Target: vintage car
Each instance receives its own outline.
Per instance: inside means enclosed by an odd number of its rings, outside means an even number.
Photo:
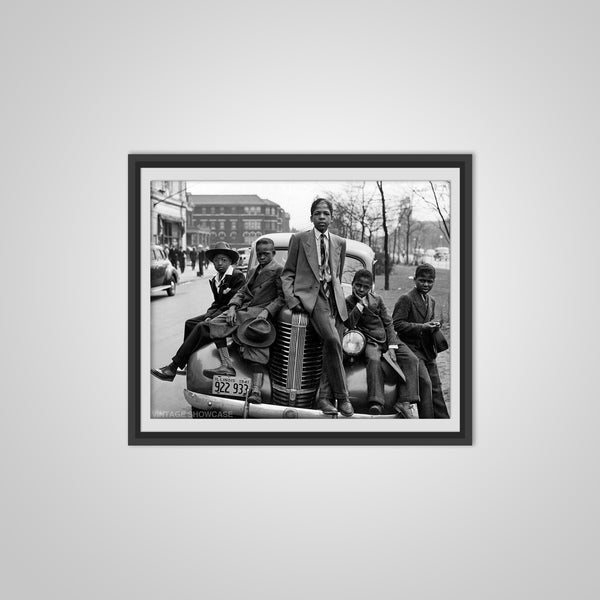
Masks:
[[[317,395],[322,369],[322,343],[311,326],[306,314],[292,313],[288,308],[283,308],[278,316],[276,341],[271,348],[271,358],[268,375],[264,377],[262,392],[263,404],[250,404],[246,401],[249,391],[252,374],[247,363],[240,356],[234,342],[230,343],[230,354],[236,370],[236,377],[217,377],[213,380],[203,375],[203,370],[220,364],[216,348],[212,344],[197,351],[189,360],[187,370],[187,387],[184,391],[185,398],[192,407],[192,417],[197,418],[225,416],[259,418],[335,418],[313,408]],[[355,412],[353,418],[397,418],[392,406],[396,401],[397,374],[384,362],[385,386],[385,407],[383,415],[373,416],[368,413],[366,370],[362,356],[365,340],[359,332],[346,332],[343,343],[348,389]],[[354,272],[361,268],[373,269],[374,252],[368,245],[348,239],[342,282],[346,295],[351,294],[351,284]],[[284,266],[292,233],[277,233],[266,236],[274,240],[276,252],[275,260]],[[254,244],[249,261],[249,272],[257,267]]]
[[[150,250],[151,268],[151,293],[157,292],[166,291],[168,296],[173,296],[176,292],[177,284],[179,280],[179,274],[168,259],[163,249],[157,245],[153,245]]]
[[[237,263],[237,268],[246,274],[248,271],[249,260],[252,247],[245,247],[243,248],[236,248],[237,253],[238,251],[239,259]]]

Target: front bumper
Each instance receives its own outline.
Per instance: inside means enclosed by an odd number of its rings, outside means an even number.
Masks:
[[[187,402],[193,407],[209,416],[214,415],[225,415],[236,418],[284,419],[289,418],[330,419],[340,418],[344,419],[348,418],[357,419],[382,419],[399,418],[399,415],[380,415],[376,416],[367,414],[357,413],[350,417],[327,415],[319,410],[269,404],[248,404],[243,400],[234,399],[198,393],[184,389],[184,396]]]

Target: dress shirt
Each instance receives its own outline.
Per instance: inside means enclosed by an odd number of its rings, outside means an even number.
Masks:
[[[234,269],[233,265],[230,265],[223,275],[219,279],[219,274],[217,273],[212,279],[214,282],[217,288],[220,288],[223,282],[224,278],[228,275],[232,275]]]

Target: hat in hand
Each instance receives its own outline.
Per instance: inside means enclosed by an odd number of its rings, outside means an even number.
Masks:
[[[270,321],[261,317],[249,319],[240,324],[233,337],[242,344],[257,348],[264,348],[270,346],[274,341],[276,336],[276,332]]]

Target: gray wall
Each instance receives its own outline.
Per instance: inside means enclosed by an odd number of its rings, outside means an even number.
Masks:
[[[4,12],[2,126],[4,280],[2,410],[4,587],[11,598],[427,598],[597,598],[599,591],[595,552],[598,534],[598,394],[593,388],[598,288],[594,249],[598,218],[598,8],[592,2],[420,2],[407,6],[394,2],[66,2],[14,4]],[[129,152],[472,152],[475,156],[475,284],[474,447],[326,448],[127,448],[127,398],[127,159]]]

